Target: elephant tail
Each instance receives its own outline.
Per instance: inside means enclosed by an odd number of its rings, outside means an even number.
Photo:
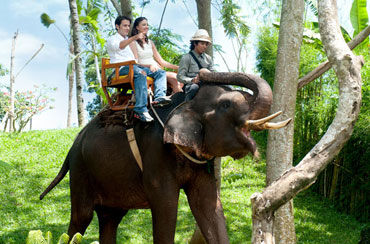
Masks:
[[[40,200],[42,200],[46,194],[54,188],[65,176],[69,170],[69,154],[68,154],[58,174],[50,184],[40,196]]]

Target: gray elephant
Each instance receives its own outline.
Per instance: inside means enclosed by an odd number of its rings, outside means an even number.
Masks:
[[[215,177],[212,171],[214,157],[231,156],[235,158],[242,158],[248,153],[256,153],[256,144],[250,134],[250,130],[258,130],[284,127],[289,121],[274,124],[268,121],[277,115],[266,117],[269,112],[272,99],[272,92],[267,82],[256,76],[240,73],[203,73],[199,76],[203,84],[194,99],[183,103],[184,93],[176,93],[172,98],[172,106],[165,108],[160,108],[156,110],[161,120],[166,120],[164,129],[158,119],[153,123],[135,122],[133,126],[143,165],[143,172],[136,162],[126,136],[123,116],[124,112],[114,112],[106,108],[84,127],[75,140],[58,175],[41,195],[41,199],[70,172],[71,217],[68,233],[71,237],[77,232],[84,233],[93,217],[93,211],[96,211],[99,222],[99,239],[101,244],[116,243],[116,233],[118,225],[129,209],[151,208],[154,244],[169,244],[174,242],[179,193],[180,189],[184,189],[192,212],[208,244],[221,244],[229,243],[221,201],[217,193]],[[234,89],[227,85],[241,86],[250,90]],[[209,162],[205,164],[198,164],[194,162]]]

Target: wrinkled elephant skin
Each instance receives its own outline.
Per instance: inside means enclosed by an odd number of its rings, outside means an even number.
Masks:
[[[247,119],[258,119],[266,116],[269,111],[272,97],[270,88],[264,80],[251,76],[245,79],[253,80],[252,85],[244,85],[253,92],[234,90],[226,86],[210,84],[203,85],[194,99],[186,103],[181,103],[184,93],[178,93],[173,96],[173,105],[168,108],[161,108],[157,110],[162,118],[167,118],[164,129],[157,121],[147,124],[140,122],[134,123],[134,129],[143,164],[143,173],[139,168],[131,151],[123,125],[122,112],[115,112],[105,109],[84,127],[75,140],[58,175],[40,197],[42,199],[54,186],[60,182],[69,170],[70,174],[71,218],[68,233],[71,237],[77,232],[84,233],[93,217],[93,212],[96,211],[99,221],[99,240],[101,244],[116,243],[116,233],[118,225],[129,209],[150,208],[152,213],[153,239],[155,244],[170,244],[174,242],[179,193],[180,189],[184,189],[192,212],[207,242],[211,244],[229,243],[221,201],[217,193],[215,177],[212,169],[214,164],[196,164],[190,161],[174,147],[174,143],[179,145],[197,159],[202,160],[229,155],[235,158],[242,158],[248,153],[256,153],[256,144],[245,125]],[[234,84],[221,79],[221,84]],[[227,76],[226,80],[234,79]]]

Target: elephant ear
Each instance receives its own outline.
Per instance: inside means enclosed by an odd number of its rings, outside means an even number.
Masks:
[[[181,104],[170,113],[164,127],[164,143],[171,143],[180,145],[191,148],[198,153],[201,152],[203,137],[203,131],[199,116],[197,114],[191,107],[189,102]]]

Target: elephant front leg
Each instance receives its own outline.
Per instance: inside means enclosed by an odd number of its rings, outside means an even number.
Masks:
[[[153,244],[173,244],[174,242],[176,224],[179,193],[179,188],[175,187],[175,184],[172,184],[165,187],[153,187],[153,185],[147,186],[146,187],[147,194],[152,214],[153,236]]]
[[[188,198],[189,205],[193,214],[202,233],[208,244],[228,244],[229,242],[226,227],[225,217],[224,217],[222,205],[218,194],[214,177],[211,175],[202,175],[197,177],[197,180],[184,189],[186,194]]]

